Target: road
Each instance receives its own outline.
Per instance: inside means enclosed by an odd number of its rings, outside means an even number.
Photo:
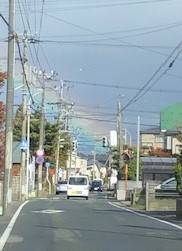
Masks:
[[[122,209],[116,208],[109,204],[103,193],[102,195],[98,196],[94,193],[88,201],[81,199],[73,199],[67,200],[62,196],[58,196],[53,199],[42,199],[31,201],[23,208],[17,220],[10,236],[5,246],[4,251],[80,251],[112,251],[116,250],[131,251],[182,251],[182,231],[160,222],[128,212]]]

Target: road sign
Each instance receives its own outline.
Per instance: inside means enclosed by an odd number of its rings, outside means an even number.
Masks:
[[[46,168],[50,168],[50,162],[45,162],[45,166]]]
[[[40,165],[42,165],[44,162],[44,157],[42,156],[37,156],[36,159],[36,163]]]
[[[61,178],[63,174],[63,171],[60,167],[58,170],[58,174],[57,174],[59,178]]]
[[[27,150],[28,146],[27,140],[26,139],[22,139],[20,145],[20,149],[23,150]]]
[[[44,155],[44,150],[37,150],[36,155],[39,156],[39,157]]]

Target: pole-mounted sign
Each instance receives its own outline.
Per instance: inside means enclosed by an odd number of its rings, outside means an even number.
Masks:
[[[39,150],[41,149],[37,150],[36,155],[39,156],[44,156],[44,150]]]

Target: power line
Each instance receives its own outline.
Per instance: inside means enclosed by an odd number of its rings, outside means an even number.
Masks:
[[[44,57],[48,67],[50,71],[52,70],[51,66],[49,62],[48,57],[47,57],[45,52],[43,46],[40,46],[40,47],[42,51],[42,53]]]
[[[111,37],[107,37],[107,39],[109,39],[115,41],[123,42],[124,44],[125,45],[117,44],[100,44],[100,45],[96,43],[97,44],[91,43],[93,44],[81,44],[81,45],[88,46],[107,46],[118,47],[125,46],[137,48],[146,51],[150,51],[150,52],[164,56],[168,56],[167,54],[163,53],[160,52],[149,48],[150,47],[146,47],[142,46],[127,42],[123,41],[120,39],[116,39]],[[48,14],[44,12],[44,14],[56,20],[72,26],[83,31],[85,31],[95,35],[99,35],[103,33],[97,32],[89,28],[78,25],[56,16]],[[64,41],[66,45],[67,44],[72,44],[81,46],[80,45],[80,43],[73,43],[69,41]],[[56,42],[60,43],[61,42],[59,41],[47,40],[47,42]],[[62,44],[64,42],[62,41],[61,41]]]
[[[76,40],[68,41],[50,40],[45,40],[45,42],[55,42],[70,43],[68,42],[75,43],[88,43],[99,42],[112,40],[116,40],[133,37],[143,36],[149,34],[155,33],[161,31],[172,29],[177,27],[182,26],[182,22],[178,22],[171,25],[168,25],[165,27],[160,28],[149,31],[147,31],[140,33],[127,35],[120,37],[116,37],[102,38],[86,40]],[[165,47],[163,46],[149,46],[147,47],[168,48],[172,48],[168,46]],[[110,34],[108,33],[100,33],[99,36],[104,36]],[[96,35],[95,33],[94,35]]]
[[[29,20],[28,19],[28,14],[26,9],[29,7],[26,8],[24,4],[22,3],[23,8],[25,13],[25,17],[27,18],[25,18],[31,34],[32,32],[32,31]],[[35,43],[33,43],[33,45],[35,53],[36,59],[39,65],[40,69],[42,69],[42,68],[39,58],[38,54],[38,50],[35,47]],[[19,3],[19,7],[22,19],[23,25],[24,23],[24,27],[26,30],[25,23],[23,17],[22,8],[21,10],[20,1]],[[47,58],[45,53],[41,45],[43,55],[44,55],[45,60],[46,58],[46,62],[49,68],[51,69],[50,65],[48,61],[48,58]],[[28,43],[29,52],[30,50],[30,55],[35,66],[35,62],[34,60],[32,51],[30,46],[29,45]],[[41,17],[41,22],[42,24],[42,20],[43,16],[41,16],[42,18]],[[42,85],[42,84],[38,78],[39,83]],[[41,23],[40,28],[42,25]],[[44,3],[45,0],[43,0]],[[26,3],[27,5],[27,2]]]
[[[151,48],[168,49],[173,48],[173,46],[155,45],[146,45],[132,44],[124,41],[123,44],[119,44],[99,43],[92,43],[95,41],[91,40],[71,40],[37,40],[37,42],[42,43],[54,43],[70,45],[87,46],[100,46],[105,47],[103,46],[110,47],[134,47],[139,48],[137,47],[146,48]],[[120,38],[106,38],[106,40],[111,40],[120,41]],[[95,42],[99,41],[101,40],[97,40]]]
[[[116,120],[101,119],[95,118],[88,118],[80,116],[74,115],[72,115],[73,118],[86,119],[84,120],[96,121],[101,122],[114,123],[115,125],[116,121]],[[137,125],[137,123],[131,122],[123,122],[124,124],[133,125]],[[140,124],[143,126],[151,126],[149,127],[153,126],[157,126],[158,125],[148,124]]]
[[[100,109],[104,110],[102,109],[107,110],[115,110],[115,109],[108,106],[107,108],[107,106],[95,105],[89,104],[91,105],[83,104],[76,104],[75,107],[86,108],[86,110],[87,112],[89,108],[92,109],[96,109],[96,110]],[[146,113],[159,114],[159,112],[158,111],[144,110],[127,109],[126,109],[125,111],[129,112],[140,113]]]
[[[18,47],[18,51],[20,59],[21,65],[22,65],[23,73],[25,78],[25,82],[28,89],[29,94],[32,102],[32,104],[34,104],[34,100],[32,95],[31,92],[28,82],[27,77],[25,70],[23,59],[21,52],[19,41],[17,36],[14,38],[16,38],[16,42]]]
[[[18,51],[20,59],[21,65],[22,65],[23,73],[25,77],[25,82],[27,86],[29,94],[33,104],[34,104],[34,102],[30,89],[28,82],[27,77],[24,66],[23,58],[21,52],[20,46],[18,38],[18,36],[13,30],[15,38],[15,39],[18,49]],[[9,27],[9,24],[2,14],[0,12],[0,15],[1,17],[8,27]]]
[[[38,36],[38,41],[40,39],[41,31],[43,23],[43,19],[44,11],[45,0],[42,0],[42,4],[41,13],[40,22]],[[37,50],[36,54],[37,53],[38,56],[39,50],[39,44],[38,42]]]
[[[22,2],[23,10],[24,8],[25,17],[27,24],[29,28],[30,33],[32,34],[32,31],[28,17],[28,11],[26,9],[24,4]],[[40,61],[38,55],[37,50],[35,46],[35,43],[33,43],[33,45],[35,53],[36,61],[37,61],[40,68],[41,69],[42,69]],[[33,55],[31,49],[32,48],[28,45],[31,56],[33,60],[32,60],[34,63],[35,66],[35,60],[34,62]],[[22,10],[20,7],[20,13],[22,13]],[[20,14],[22,15],[24,14]]]
[[[56,10],[61,11],[68,11],[77,10],[90,9],[107,8],[113,7],[126,6],[139,5],[143,5],[147,4],[168,2],[175,1],[173,0],[149,0],[147,1],[141,0],[139,1],[134,1],[130,2],[126,1],[123,3],[123,1],[121,2],[109,3],[96,4],[88,5],[83,5],[68,7],[61,8],[57,9],[56,7]],[[50,11],[50,8],[49,9]]]
[[[156,82],[152,82],[153,80],[158,74],[164,66],[165,66],[176,51],[177,50],[181,47],[182,43],[182,41],[180,41],[177,45],[172,51],[169,55],[164,61],[152,75],[149,79],[142,87],[128,102],[122,109],[123,110],[124,110],[130,105],[134,103],[139,99],[145,95],[152,87],[155,84],[169,71],[172,66],[173,66],[174,62],[177,58],[181,52],[181,50],[179,51],[173,60],[169,65],[168,68],[163,71],[155,81]],[[143,95],[142,93],[143,91]]]
[[[103,36],[112,34],[121,33],[133,33],[139,31],[144,31],[149,30],[149,31],[146,32],[150,32],[150,28],[151,29],[157,28],[158,29],[168,29],[168,27],[174,26],[180,24],[181,24],[181,19],[180,21],[172,23],[157,25],[150,26],[146,26],[138,28],[135,28],[123,30],[124,29],[115,31],[102,32],[96,35],[97,34],[79,34],[69,35],[71,34],[67,35],[51,35],[51,38],[54,37],[82,37],[99,36]],[[44,36],[47,37],[45,38],[50,37],[50,36]],[[42,37],[44,37],[43,35]]]
[[[89,86],[100,87],[106,88],[121,89],[135,90],[139,90],[139,91],[143,88],[131,87],[127,85],[123,86],[114,84],[107,84],[91,82],[81,81],[74,80],[70,80],[64,79],[63,81],[66,83],[73,83],[81,85]],[[169,89],[171,90],[161,89],[152,89],[151,92],[167,93],[171,93],[180,94],[182,93],[182,89],[181,91],[179,90]]]

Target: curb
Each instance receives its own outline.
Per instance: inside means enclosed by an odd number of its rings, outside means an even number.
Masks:
[[[11,233],[13,228],[20,213],[23,208],[29,201],[25,201],[22,205],[20,205],[18,209],[17,209],[15,213],[11,219],[4,232],[0,238],[0,251],[3,251],[3,249]]]
[[[111,205],[124,210],[137,215],[143,217],[149,218],[150,219],[155,220],[159,222],[164,223],[168,225],[172,226],[180,230],[182,230],[182,228],[181,224],[177,223],[174,223],[174,221],[170,221],[166,219],[162,219],[162,215],[160,218],[160,216],[150,215],[147,214],[146,211],[138,209],[133,208],[128,206],[123,203],[123,206],[121,201],[116,204],[116,202],[112,203],[114,202],[107,202]],[[120,204],[120,205],[117,204],[121,203]]]

